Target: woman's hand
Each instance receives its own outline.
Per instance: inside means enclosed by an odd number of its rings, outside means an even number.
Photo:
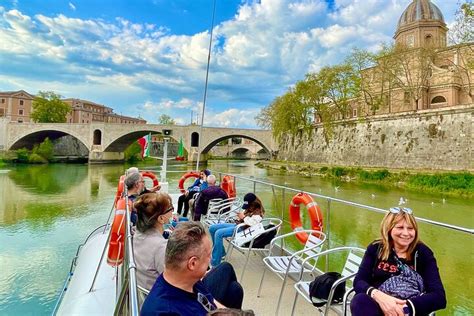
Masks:
[[[402,300],[386,294],[376,289],[373,292],[372,298],[376,301],[382,310],[384,315],[391,316],[404,316],[403,307],[406,303],[406,300]]]
[[[237,217],[242,220],[243,218],[244,220],[245,216],[243,212],[239,212],[238,214],[237,212]]]

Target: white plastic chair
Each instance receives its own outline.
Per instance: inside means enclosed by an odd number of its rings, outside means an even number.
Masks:
[[[326,235],[320,231],[314,230],[299,230],[275,237],[270,244],[269,255],[262,259],[268,269],[277,274],[283,281],[278,300],[276,311],[276,315],[278,315],[284,290],[288,276],[292,273],[297,273],[303,270],[305,272],[311,272],[315,270],[318,256],[313,260],[312,265],[302,266],[302,262],[308,257],[312,257],[321,252],[322,247],[326,239]],[[308,238],[305,244],[304,248],[291,254],[284,256],[279,256],[273,255],[275,247],[280,247],[283,251],[285,242],[290,239],[295,239],[295,235],[303,232],[308,234]],[[264,269],[258,291],[257,296],[260,297],[261,290],[266,270]]]
[[[334,283],[330,291],[323,315],[329,315],[329,310],[332,310],[339,314],[345,315],[348,296],[351,291],[353,279],[357,273],[365,251],[365,249],[354,247],[338,247],[323,251],[311,257],[306,258],[303,262],[303,267],[308,260],[335,253],[348,252],[348,254],[343,268],[341,272],[341,278]],[[294,313],[298,297],[300,294],[304,297],[306,301],[312,304],[312,301],[309,292],[310,281],[299,281],[294,285],[296,292],[291,315],[294,315]],[[342,307],[337,308],[338,305],[331,303],[334,295],[335,288],[344,281],[346,281],[346,293],[343,298]],[[300,270],[300,280],[303,274],[303,270]],[[317,309],[322,312],[321,308]]]
[[[249,259],[251,252],[267,253],[269,250],[267,247],[263,248],[255,248],[254,243],[258,237],[266,234],[270,234],[274,231],[277,236],[282,224],[282,220],[278,218],[264,218],[260,224],[252,226],[243,230],[240,229],[246,226],[246,224],[240,224],[235,227],[233,234],[233,236],[228,239],[229,243],[227,251],[226,260],[230,257],[234,248],[243,253],[247,252],[246,258],[239,281],[242,282],[243,278]]]
[[[235,197],[237,198],[219,199],[213,199],[209,201],[208,211],[206,215],[202,217],[202,222],[208,227],[214,224],[225,222],[230,218],[235,216],[241,208],[242,204],[241,198]]]

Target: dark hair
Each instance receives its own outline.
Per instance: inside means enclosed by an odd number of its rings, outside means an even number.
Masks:
[[[263,217],[263,216],[265,212],[263,205],[263,204],[259,198],[255,196],[255,200],[249,203],[248,207],[244,210],[244,215],[246,216],[259,215]]]
[[[197,254],[201,253],[202,243],[203,238],[206,236],[206,231],[203,225],[199,222],[193,221],[181,222],[176,228],[169,238],[166,249],[165,258],[165,264],[166,268],[175,269],[179,269],[182,263],[184,263],[190,256],[193,251]]]
[[[138,218],[137,223],[137,228],[140,232],[144,232],[151,228],[155,226],[159,216],[167,213],[167,211],[172,204],[171,197],[167,193],[159,192],[157,193],[147,193],[140,196],[134,203],[134,207],[137,211]]]

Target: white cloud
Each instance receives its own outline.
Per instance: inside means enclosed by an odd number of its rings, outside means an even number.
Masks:
[[[29,90],[55,90],[68,97],[79,97],[114,107],[117,113],[138,114],[150,121],[157,119],[156,111],[162,109],[181,122],[190,122],[190,111],[197,111],[202,101],[208,48],[209,32],[205,31],[190,35],[174,35],[165,27],[153,24],[132,22],[120,17],[110,21],[97,18],[85,19],[72,18],[65,15],[49,16],[39,14],[30,16],[16,9],[6,10],[0,7],[0,57],[10,61],[11,67],[2,66],[3,86]],[[212,99],[209,109],[210,125],[225,126],[239,124],[255,126],[253,119],[259,108],[266,105],[310,71],[316,71],[324,66],[340,62],[353,47],[375,50],[380,44],[391,40],[399,16],[411,0],[336,0],[332,8],[323,0],[263,0],[243,2],[234,17],[217,25],[211,61],[208,96]],[[456,6],[455,1],[436,1],[449,23]],[[70,8],[74,11],[75,5],[69,1]],[[26,77],[33,72],[36,76]]]
[[[73,3],[69,2],[69,6],[71,9],[71,10],[75,11],[76,9],[75,5]]]

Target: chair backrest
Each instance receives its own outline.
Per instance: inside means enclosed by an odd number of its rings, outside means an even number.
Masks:
[[[342,277],[346,277],[355,273],[357,273],[362,260],[364,254],[364,250],[362,249],[353,249],[351,250],[350,250],[346,260],[345,264],[341,273]],[[352,280],[351,279],[346,281],[347,282],[352,284]],[[347,286],[350,287],[352,286]]]
[[[321,252],[326,237],[322,232],[319,237],[314,234],[308,234],[308,238],[305,244],[303,252],[299,257],[302,260],[306,257],[314,256]],[[318,257],[317,257],[313,260],[315,260],[314,264],[318,263],[317,262]]]
[[[210,200],[207,213],[209,215],[222,213],[220,212],[228,210],[235,207],[240,207],[240,199],[238,198],[229,198],[225,199],[214,199]]]

